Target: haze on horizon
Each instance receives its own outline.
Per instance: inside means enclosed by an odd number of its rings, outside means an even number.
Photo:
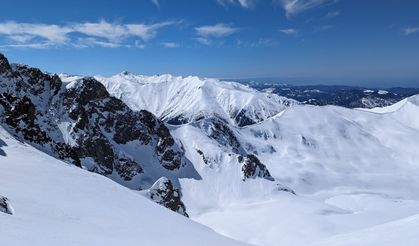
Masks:
[[[183,0],[174,1],[164,0],[120,1],[62,1],[43,0],[36,1],[3,2],[0,20],[0,50],[13,62],[30,64],[49,72],[91,75],[99,74],[110,75],[125,70],[135,73],[148,75],[169,73],[176,75],[195,75],[205,77],[234,78],[277,78],[282,82],[301,84],[336,84],[378,86],[405,86],[419,87],[419,2],[412,0],[392,1],[306,0],[205,0],[201,1]]]

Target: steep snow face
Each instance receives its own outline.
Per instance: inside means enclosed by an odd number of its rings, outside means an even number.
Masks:
[[[31,245],[36,246],[51,245],[74,246],[87,244],[93,246],[120,245],[124,246],[145,245],[157,246],[164,245],[223,245],[227,246],[244,244],[228,239],[197,223],[187,219],[156,204],[129,189],[119,185],[104,177],[61,162],[21,142],[17,141],[0,126],[0,137],[4,154],[0,156],[0,194],[8,197],[8,202],[15,210],[13,215],[0,212],[0,245]]]
[[[268,93],[262,93],[241,84],[230,82],[225,82],[214,79],[203,79],[196,77],[176,77],[169,75],[153,76],[149,77],[145,76],[138,76],[126,72],[110,77],[105,77],[97,76],[96,79],[102,82],[110,93],[114,96],[121,99],[129,105],[132,109],[137,110],[146,109],[153,113],[162,119],[171,123],[176,124],[189,122],[195,119],[217,116],[239,126],[244,126],[260,122],[279,113],[289,106],[297,103],[296,101]]]
[[[242,142],[247,151],[257,153],[259,158],[267,167],[275,179],[291,187],[298,193],[310,193],[341,186],[367,187],[371,189],[394,189],[398,192],[407,192],[404,186],[415,179],[411,172],[416,173],[419,169],[419,165],[415,160],[419,159],[419,153],[413,149],[419,148],[419,127],[414,128],[413,121],[396,119],[393,115],[384,115],[332,106],[319,107],[315,106],[297,106],[289,109],[280,116],[268,120],[258,125],[247,127],[241,130]],[[409,107],[400,108],[399,113],[409,110],[406,114],[415,117],[419,114],[419,107],[413,108]],[[418,184],[414,182],[409,185],[411,187]]]
[[[378,113],[387,115],[387,117],[390,117],[397,121],[398,121],[402,124],[409,126],[416,129],[419,129],[419,94],[411,97],[406,98],[399,102],[390,106],[381,108],[374,108],[366,111]]]
[[[384,234],[372,229],[379,225],[419,214],[419,197],[417,191],[419,187],[419,154],[417,150],[419,146],[419,129],[412,124],[413,120],[403,120],[395,115],[409,115],[413,118],[419,115],[419,108],[410,102],[393,113],[381,114],[332,106],[295,106],[287,109],[283,113],[258,124],[244,127],[228,126],[235,135],[240,147],[247,153],[256,155],[266,167],[274,181],[263,179],[249,179],[241,181],[242,174],[238,157],[227,141],[220,142],[213,138],[197,122],[172,128],[172,134],[184,144],[187,156],[194,164],[203,179],[199,181],[181,179],[184,202],[192,219],[214,228],[219,232],[234,238],[259,245],[309,245],[352,232],[356,235],[369,228],[378,234],[371,235],[371,246],[374,238]],[[393,236],[413,246],[416,238],[403,239],[407,233]]]

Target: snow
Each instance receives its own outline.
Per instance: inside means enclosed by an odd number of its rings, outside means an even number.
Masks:
[[[210,227],[222,234],[238,240],[263,246],[278,245],[382,245],[419,245],[418,236],[413,233],[419,224],[419,162],[419,141],[419,96],[409,98],[389,107],[366,110],[328,106],[294,105],[284,107],[261,99],[270,97],[269,93],[256,92],[243,86],[211,79],[173,77],[169,75],[148,77],[125,73],[109,78],[98,77],[112,93],[136,110],[147,109],[166,120],[182,115],[192,119],[197,116],[216,115],[228,120],[228,125],[246,152],[255,153],[266,166],[275,180],[255,179],[242,181],[242,174],[237,160],[238,154],[210,137],[198,124],[189,123],[171,127],[171,133],[185,147],[186,155],[202,178],[201,180],[181,179],[182,198],[192,219]],[[232,113],[243,107],[262,113],[256,124],[240,127],[232,121]],[[277,187],[290,187],[297,195],[282,191]],[[404,231],[393,230],[399,227]]]
[[[406,218],[362,230],[355,232],[336,236],[316,244],[316,246],[351,246],[358,245],[381,246],[408,245],[417,245],[419,241],[419,234],[417,233],[419,229],[419,215],[415,215]]]
[[[142,76],[125,72],[109,78],[97,76],[111,94],[121,99],[134,110],[147,109],[166,121],[182,117],[189,123],[169,126],[171,133],[184,149],[200,179],[191,179],[179,174],[183,201],[192,220],[207,226],[219,233],[237,240],[262,246],[285,245],[297,246],[310,245],[327,246],[348,245],[400,245],[415,246],[419,244],[419,162],[419,96],[410,97],[389,107],[369,109],[349,109],[333,106],[297,105],[290,100],[267,93],[261,93],[240,84],[196,77]],[[111,245],[131,245],[140,243],[146,245],[234,245],[239,243],[220,236],[207,228],[152,203],[136,193],[102,177],[64,164],[12,139],[12,137],[0,129],[0,137],[6,142],[0,146],[0,195],[8,197],[15,211],[15,215],[0,214],[0,243],[11,245],[15,242],[33,245],[77,245],[88,240],[90,245],[102,245],[107,242]],[[207,120],[216,117],[224,119],[240,144],[240,151],[235,151],[224,143],[211,138],[205,128],[194,120],[203,117]],[[244,180],[238,158],[243,153],[254,153],[268,169],[275,181],[260,178]],[[240,127],[233,119],[243,110],[258,123]],[[127,144],[131,152],[150,159],[149,149]],[[62,75],[69,87],[80,77]],[[280,187],[288,187],[297,193],[286,192]],[[68,127],[64,123],[59,129]]]
[[[214,141],[207,138],[200,130],[188,124],[174,129],[173,134],[184,143],[188,157],[202,177],[201,181],[181,180],[184,201],[192,219],[209,226],[218,232],[243,241],[260,245],[308,245],[349,233],[354,233],[419,214],[419,197],[417,193],[419,186],[419,154],[417,150],[419,146],[419,126],[412,119],[419,115],[419,108],[410,102],[399,109],[396,114],[381,114],[332,106],[321,107],[305,105],[290,107],[282,113],[258,124],[240,128],[233,128],[241,143],[249,150],[255,151],[277,182],[270,182],[262,179],[240,182],[240,174],[235,161],[236,157]],[[278,182],[296,191],[297,196],[288,193],[275,191],[275,187]],[[211,165],[204,165],[195,149],[203,150],[207,159],[213,160]],[[419,242],[411,238],[404,239],[401,233],[399,239],[407,244],[401,245],[415,245]]]
[[[135,75],[124,72],[111,77],[96,76],[95,78],[105,85],[110,94],[123,100],[130,107],[135,110],[145,109],[165,120],[175,119],[178,117],[188,120],[202,117],[215,115],[227,120],[233,124],[233,120],[240,112],[244,111],[246,115],[256,122],[266,119],[284,110],[288,104],[296,104],[296,101],[273,94],[260,92],[238,83],[221,81],[216,79],[204,79],[192,76],[186,77],[176,77],[171,75],[149,76]]]
[[[389,93],[388,91],[384,90],[378,90],[377,94],[378,93],[380,95],[385,95]]]
[[[152,202],[138,194],[104,177],[61,162],[23,143],[17,141],[0,126],[0,138],[4,143],[0,148],[5,152],[5,156],[0,156],[0,194],[8,198],[15,211],[13,215],[0,213],[0,245],[18,246],[23,245],[53,245],[74,246],[87,245],[91,246],[124,245],[245,245],[219,235],[207,228],[172,212]]]

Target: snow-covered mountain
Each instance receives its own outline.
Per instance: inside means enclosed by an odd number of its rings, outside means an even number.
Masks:
[[[0,200],[0,245],[18,246],[25,245],[40,246],[51,245],[72,246],[87,245],[92,246],[121,245],[125,246],[144,245],[156,246],[165,245],[206,245],[210,246],[217,245],[246,245],[218,235],[210,229],[157,205],[140,195],[104,177],[67,164],[47,155],[32,147],[15,139],[0,126],[0,194],[7,198],[9,208],[14,210],[13,216],[2,212],[2,200]]]
[[[110,96],[104,86],[93,78],[82,78],[71,82],[61,81],[58,76],[46,74],[37,69],[22,65],[10,64],[4,56],[0,54],[0,123],[20,140],[29,142],[37,148],[55,157],[97,173],[104,175],[130,188],[138,190],[148,189],[163,176],[169,178],[175,187],[179,187],[178,178],[200,178],[190,161],[184,157],[184,148],[174,140],[165,124],[148,111],[133,111],[120,100]],[[174,209],[185,214],[183,204],[179,203],[179,207]]]
[[[379,245],[385,241],[398,242],[402,245],[417,245],[419,238],[413,232],[419,225],[419,151],[419,96],[410,97],[392,106],[367,110],[330,106],[304,105],[268,92],[260,92],[237,83],[196,77],[144,76],[123,73],[107,78],[99,76],[92,78],[65,75],[53,76],[25,66],[9,64],[6,59],[0,60],[0,113],[1,125],[17,139],[26,142],[49,155],[80,166],[108,177],[132,189],[137,193],[209,227],[222,234],[244,242],[262,246],[279,245]],[[10,199],[4,200],[3,211],[10,204],[18,215],[12,194],[0,188],[0,195]],[[14,156],[7,148],[13,144],[0,142],[0,158]],[[126,201],[119,208],[135,206]]]
[[[396,112],[377,114],[375,110],[369,111],[332,106],[314,106],[289,103],[289,107],[277,106],[279,110],[262,119],[243,125],[229,119],[214,107],[203,107],[206,111],[203,117],[189,117],[187,121],[176,122],[170,128],[174,138],[179,140],[185,148],[186,157],[190,160],[202,178],[198,180],[181,179],[183,200],[192,218],[234,238],[259,245],[305,245],[341,234],[350,233],[419,214],[418,191],[419,187],[418,143],[419,135],[418,119],[419,109],[415,96],[399,103]],[[145,77],[123,73],[110,78],[97,78],[109,89],[112,94],[126,102],[133,110],[146,109],[152,111],[169,123],[173,123],[173,118],[156,110],[160,97],[167,89],[165,85],[176,88],[177,83],[186,88],[195,86],[196,81],[206,81],[207,91],[227,91],[222,88],[231,84],[215,80],[206,80],[195,78],[175,78],[168,76]],[[190,93],[180,93],[179,100],[186,98],[203,98],[203,105],[214,105],[214,98],[224,93],[207,93],[213,97],[202,96],[199,90],[188,90]],[[270,98],[273,94],[234,89],[228,93],[238,98],[246,98],[248,92],[253,94],[252,98]],[[257,159],[250,168],[260,179],[243,179],[246,168],[242,157],[249,159],[254,155]],[[271,104],[255,103],[265,109]],[[248,99],[248,108],[257,108]],[[229,102],[225,108],[234,107],[235,102]],[[180,107],[193,104],[173,104]],[[397,236],[388,232],[388,236]],[[152,95],[159,99],[153,100]],[[200,104],[202,99],[196,99]],[[170,112],[183,111],[179,109]],[[211,103],[205,104],[210,99]]]
[[[165,121],[175,124],[180,124],[193,121],[197,119],[216,116],[226,120],[234,125],[243,126],[260,122],[279,113],[289,106],[296,104],[297,102],[274,94],[264,93],[256,93],[255,90],[241,84],[232,82],[225,82],[214,79],[203,79],[196,77],[175,77],[170,75],[150,76],[151,77],[135,75],[124,72],[111,77],[96,76],[95,78],[104,84],[110,94],[124,101],[134,110],[146,109]]]

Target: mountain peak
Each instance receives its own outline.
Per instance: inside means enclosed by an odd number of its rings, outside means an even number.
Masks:
[[[7,72],[7,71],[11,71],[11,69],[10,64],[8,60],[4,55],[4,54],[0,52],[0,74],[3,74]]]

